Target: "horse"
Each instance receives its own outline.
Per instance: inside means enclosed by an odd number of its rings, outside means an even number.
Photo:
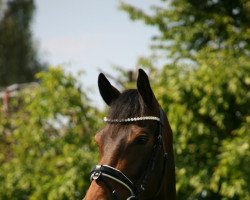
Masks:
[[[90,174],[91,183],[85,195],[84,200],[153,200],[176,200],[175,175],[175,168],[172,131],[166,115],[157,100],[151,88],[148,76],[143,69],[139,69],[137,81],[137,89],[129,89],[121,92],[112,85],[102,72],[98,77],[98,83],[99,91],[105,103],[109,106],[108,115],[104,118],[105,126],[96,133],[95,138],[99,151],[99,163],[93,169]]]

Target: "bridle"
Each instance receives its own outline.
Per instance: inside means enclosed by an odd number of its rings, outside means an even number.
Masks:
[[[163,153],[164,161],[163,168],[161,176],[161,180],[159,184],[158,191],[155,195],[155,197],[158,195],[161,189],[165,172],[166,167],[167,155],[166,149],[162,137],[163,131],[162,131],[164,120],[164,116],[165,116],[164,112],[160,107],[160,117],[150,116],[138,117],[134,118],[120,119],[112,119],[104,118],[104,121],[108,123],[118,123],[138,121],[149,120],[153,120],[158,122],[159,130],[157,138],[153,146],[151,157],[148,162],[146,170],[142,174],[142,179],[141,183],[137,186],[125,175],[119,170],[107,165],[97,165],[92,169],[90,179],[91,181],[95,180],[96,181],[102,181],[111,193],[114,200],[119,200],[118,193],[114,190],[109,182],[105,178],[112,180],[120,184],[130,192],[130,196],[126,200],[138,199],[142,194],[145,190],[148,183],[151,172],[153,171],[155,166],[157,155],[160,149],[163,149]]]
[[[101,181],[108,189],[112,195],[113,200],[119,200],[119,196],[116,190],[112,186],[107,179],[113,180],[121,185],[129,191],[130,195],[126,200],[139,199],[142,194],[145,190],[148,184],[150,176],[154,169],[158,153],[163,148],[163,152],[164,162],[161,177],[158,187],[159,188],[157,192],[153,197],[157,197],[162,187],[163,181],[164,176],[166,167],[167,155],[166,149],[162,138],[163,130],[162,132],[164,121],[165,116],[164,112],[160,107],[160,117],[150,116],[146,116],[133,118],[121,119],[109,119],[105,117],[104,121],[108,123],[120,123],[138,121],[152,120],[158,122],[159,130],[157,137],[153,146],[152,153],[146,168],[142,174],[140,184],[135,185],[130,179],[119,170],[107,165],[97,165],[92,169],[91,173],[90,180]]]

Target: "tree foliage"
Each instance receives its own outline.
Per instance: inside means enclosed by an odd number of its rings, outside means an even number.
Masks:
[[[153,50],[160,50],[161,54],[169,60],[162,60],[158,57],[153,60],[149,58],[140,59],[139,64],[150,66],[151,76],[154,81],[154,90],[163,107],[167,112],[172,127],[174,131],[174,139],[176,155],[177,187],[178,199],[229,199],[249,199],[250,166],[250,134],[249,130],[250,124],[249,106],[250,64],[250,6],[249,1],[241,0],[209,0],[205,1],[187,0],[178,0],[174,1],[163,1],[159,4],[151,6],[150,11],[145,11],[125,3],[121,3],[121,9],[127,12],[132,20],[142,20],[145,24],[156,27],[159,31],[158,35],[153,38]],[[156,67],[155,60],[162,64],[159,71]]]
[[[155,41],[155,47],[162,50],[173,59],[184,59],[182,58],[192,59],[198,51],[205,47],[209,47],[214,50],[230,49],[238,53],[244,53],[249,55],[250,43],[250,2],[247,0],[207,0],[203,1],[191,0],[177,0],[173,1],[169,0],[162,0],[161,4],[151,6],[151,11],[153,12],[148,13],[131,5],[124,3],[121,4],[121,9],[127,12],[132,20],[142,20],[145,24],[156,27],[159,31],[159,34],[153,38]]]
[[[70,75],[65,74],[61,69],[53,68],[46,73],[40,73],[36,76],[40,81],[39,85],[22,90],[18,97],[11,99],[10,110],[9,114],[0,113],[0,186],[0,199],[58,199],[80,199],[84,196],[84,192],[89,184],[89,173],[96,160],[96,150],[93,144],[92,137],[95,132],[98,125],[97,110],[91,106],[87,97],[80,89],[75,78]]]
[[[172,66],[165,66],[159,76],[159,81],[155,86],[158,97],[167,113],[174,132],[175,142],[177,174],[177,187],[179,199],[249,199],[249,191],[250,171],[249,166],[250,161],[250,152],[249,147],[250,143],[249,126],[250,121],[249,114],[249,89],[250,80],[248,75],[249,71],[249,62],[248,58],[239,58],[241,61],[240,65],[234,58],[230,58],[231,54],[217,53],[213,54],[209,52],[209,59],[206,54],[200,57],[200,66],[195,69],[190,69]],[[224,68],[224,65],[230,65],[231,67]]]
[[[45,65],[40,62],[37,55],[36,48],[35,48],[30,28],[33,15],[35,8],[33,0],[26,0],[24,1],[15,0],[11,1],[0,1],[0,12],[2,12],[0,18],[0,86],[6,86],[15,83],[21,83],[33,81],[35,73],[44,69]]]

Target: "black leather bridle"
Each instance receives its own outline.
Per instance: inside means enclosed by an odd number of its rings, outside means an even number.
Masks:
[[[146,187],[149,181],[150,176],[154,169],[158,153],[163,148],[163,152],[164,162],[161,177],[161,179],[158,186],[158,190],[155,194],[153,199],[158,196],[161,189],[165,172],[166,167],[167,155],[166,149],[162,138],[163,130],[162,132],[164,122],[164,118],[165,116],[164,112],[160,107],[160,116],[158,124],[159,128],[159,131],[157,137],[153,146],[152,153],[150,159],[149,159],[147,167],[142,174],[140,184],[135,185],[130,179],[119,170],[107,165],[97,165],[92,169],[90,179],[91,181],[95,180],[96,181],[101,181],[107,187],[110,192],[112,196],[113,200],[120,200],[119,196],[117,192],[112,186],[107,179],[113,180],[121,185],[125,188],[130,192],[130,196],[125,200],[128,200],[139,199]]]

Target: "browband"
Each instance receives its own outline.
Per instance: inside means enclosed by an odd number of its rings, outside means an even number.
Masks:
[[[159,117],[151,116],[145,116],[141,117],[128,118],[124,119],[110,119],[106,117],[104,117],[104,122],[111,123],[121,123],[125,122],[140,121],[149,120],[160,121],[160,118]]]

